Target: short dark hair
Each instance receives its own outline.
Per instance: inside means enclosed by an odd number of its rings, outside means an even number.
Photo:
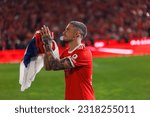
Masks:
[[[86,37],[87,33],[87,27],[84,23],[77,21],[72,21],[68,24],[71,24],[77,28],[77,30],[78,28],[81,33],[84,39]]]

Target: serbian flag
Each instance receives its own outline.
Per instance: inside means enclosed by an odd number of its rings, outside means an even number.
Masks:
[[[37,73],[43,68],[44,64],[44,52],[43,43],[41,37],[40,31],[37,31],[33,37],[31,41],[28,45],[25,52],[24,57],[20,64],[20,71],[19,82],[21,86],[21,91],[25,91],[24,90],[29,88],[34,80]],[[57,57],[59,60],[59,54],[58,47],[55,41],[53,39],[52,42],[52,48],[54,53]],[[50,32],[51,37],[54,38],[54,33],[52,32]]]

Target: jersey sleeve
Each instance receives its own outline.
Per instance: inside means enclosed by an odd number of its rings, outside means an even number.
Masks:
[[[68,57],[73,67],[77,67],[89,65],[89,63],[93,62],[92,61],[92,56],[91,52],[87,50],[83,51],[84,50],[80,50],[76,52],[75,52],[70,56]]]

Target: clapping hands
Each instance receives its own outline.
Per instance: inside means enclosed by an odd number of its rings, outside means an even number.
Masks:
[[[54,38],[54,33],[49,30],[48,26],[43,25],[43,27],[41,29],[41,35],[43,43],[47,46],[47,45],[51,45],[51,43]]]

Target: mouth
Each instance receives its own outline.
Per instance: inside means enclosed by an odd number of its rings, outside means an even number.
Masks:
[[[63,40],[67,38],[65,37],[67,36],[63,35],[62,34]]]

